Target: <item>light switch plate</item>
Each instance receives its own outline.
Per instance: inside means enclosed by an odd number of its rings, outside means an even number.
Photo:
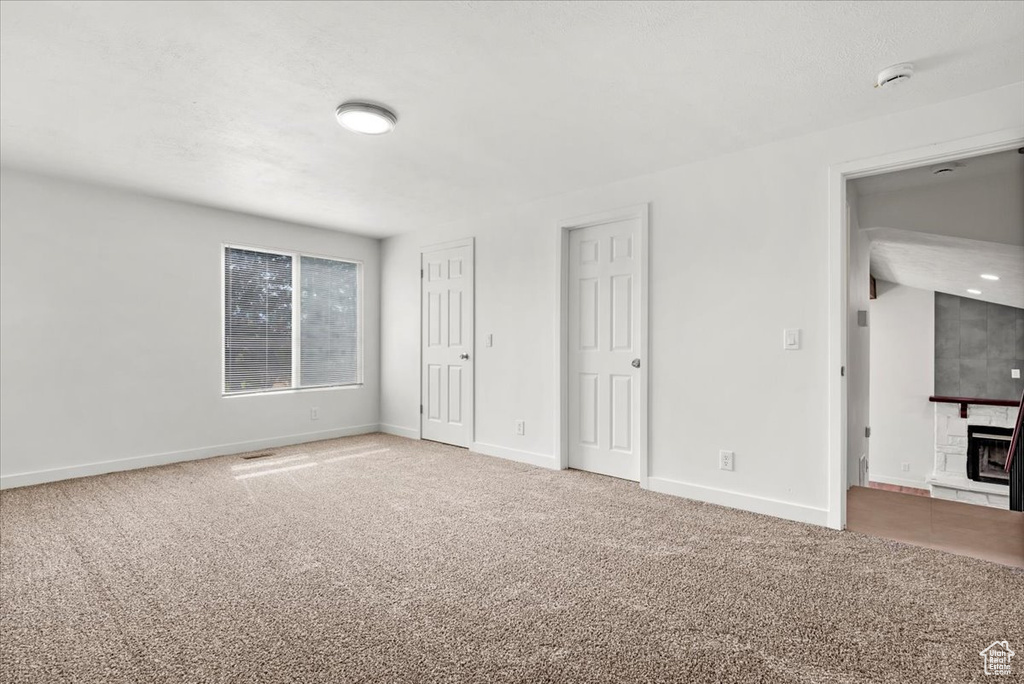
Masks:
[[[801,347],[801,329],[784,329],[784,344],[783,346],[784,350],[799,350]]]
[[[1014,379],[1020,379],[1021,377],[1021,373],[1020,369],[1011,369],[1011,378]]]

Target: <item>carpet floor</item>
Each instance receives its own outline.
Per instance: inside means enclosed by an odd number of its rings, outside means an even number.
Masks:
[[[0,681],[7,682],[758,682],[985,682],[980,651],[996,640],[1006,640],[1021,654],[1010,681],[1024,679],[1024,571],[960,556],[766,517],[644,491],[632,483],[575,471],[554,472],[429,443],[376,434],[276,449],[268,458],[223,457],[0,492]]]

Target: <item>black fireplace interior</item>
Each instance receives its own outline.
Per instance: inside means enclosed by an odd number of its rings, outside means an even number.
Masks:
[[[1009,474],[1005,470],[1009,447],[1012,436],[1012,429],[986,426],[968,426],[968,439],[967,472],[969,478],[974,481],[1009,485]]]

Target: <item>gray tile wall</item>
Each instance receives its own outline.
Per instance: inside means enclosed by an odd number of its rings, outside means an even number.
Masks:
[[[941,396],[953,396],[1017,400],[1024,389],[1024,379],[1011,379],[1011,368],[1024,369],[1024,310],[936,292],[935,297],[935,394]]]

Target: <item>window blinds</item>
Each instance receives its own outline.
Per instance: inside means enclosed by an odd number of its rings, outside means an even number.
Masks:
[[[285,389],[356,384],[361,382],[360,317],[360,264],[307,256],[271,253],[227,246],[224,251],[224,392],[229,395]]]
[[[229,248],[225,251],[225,309],[224,332],[225,356],[225,393],[240,393],[292,387],[292,256]]]
[[[351,384],[360,383],[359,352],[359,281],[358,264],[348,262],[302,256],[300,268],[301,289],[300,370],[299,386],[306,387]]]

